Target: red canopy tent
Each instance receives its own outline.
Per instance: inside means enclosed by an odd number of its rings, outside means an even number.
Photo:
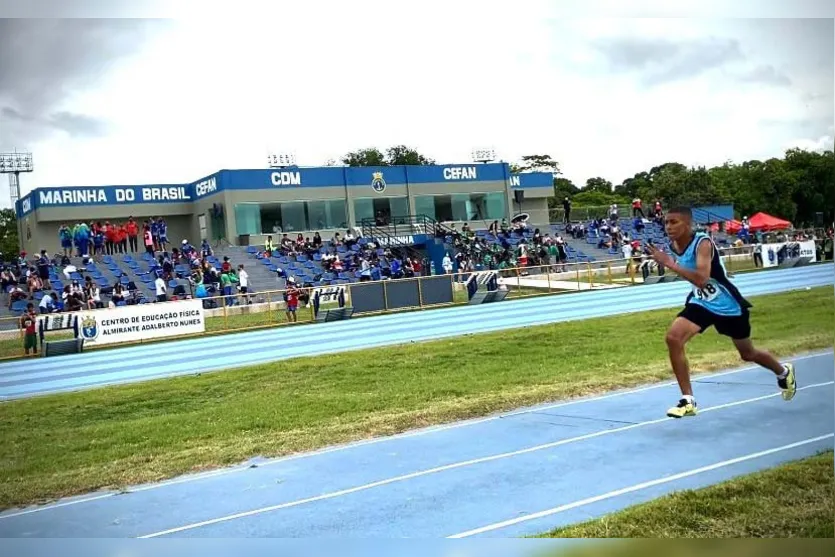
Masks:
[[[742,222],[735,220],[729,220],[725,222],[725,230],[727,233],[734,234],[738,232],[738,231],[742,229]]]
[[[751,231],[756,231],[760,230],[764,231],[783,230],[787,229],[791,227],[791,222],[772,216],[762,212],[760,212],[750,217],[749,222]]]

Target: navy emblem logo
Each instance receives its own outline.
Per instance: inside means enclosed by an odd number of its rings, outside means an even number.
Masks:
[[[97,323],[95,317],[90,315],[83,316],[81,322],[82,326],[81,330],[82,332],[82,337],[86,340],[92,340],[96,338],[98,333],[97,327]]]
[[[383,173],[378,171],[373,173],[371,185],[376,192],[381,193],[386,189],[386,183],[383,177]]]

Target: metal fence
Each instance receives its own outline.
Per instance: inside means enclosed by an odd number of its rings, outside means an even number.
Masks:
[[[222,295],[204,298],[205,332],[194,335],[179,335],[158,339],[117,343],[101,346],[87,346],[84,351],[109,349],[113,347],[244,331],[314,322],[316,318],[312,298],[316,290],[321,291],[327,287],[299,288],[308,302],[300,303],[293,321],[286,310],[284,299],[285,290],[273,290],[246,294],[237,292],[228,296]],[[501,287],[508,290],[508,298],[520,298],[591,290],[602,287],[628,287],[644,283],[642,271],[636,259],[615,259],[603,261],[557,264],[548,263],[496,270]],[[376,309],[363,308],[353,313],[357,317],[468,304],[466,281],[473,273],[450,274],[377,281],[368,281],[343,285],[346,306],[352,306],[353,297],[360,289],[377,288],[382,298]],[[24,357],[22,330],[19,317],[0,318],[0,360]],[[754,269],[753,245],[721,249],[726,268],[732,273]],[[72,333],[67,331],[46,332],[45,341],[72,338]],[[440,295],[438,281],[446,282],[450,296]],[[338,307],[337,301],[326,301],[320,305],[320,310]],[[104,308],[82,311],[77,314],[110,311]],[[411,284],[417,295],[397,293],[408,289]],[[167,301],[161,305],[176,304],[180,301]],[[654,267],[650,272],[658,273]],[[410,299],[412,303],[402,301]]]

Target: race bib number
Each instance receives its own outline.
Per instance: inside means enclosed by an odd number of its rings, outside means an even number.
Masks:
[[[699,299],[703,301],[708,302],[715,300],[721,293],[717,285],[713,282],[709,282],[704,288],[700,288],[694,287],[693,292],[694,296]]]

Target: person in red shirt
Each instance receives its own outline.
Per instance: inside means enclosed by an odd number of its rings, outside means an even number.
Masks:
[[[129,248],[131,253],[137,252],[138,248],[138,226],[131,215],[125,227],[126,232],[128,237],[129,244]]]
[[[109,255],[114,255],[115,251],[116,237],[116,224],[111,224],[109,221],[105,223],[105,238],[106,248],[105,252]]]
[[[301,291],[296,285],[294,278],[290,277],[287,281],[287,289],[285,293],[286,310],[288,322],[297,322],[297,315],[296,313],[301,292]]]
[[[641,199],[636,197],[632,202],[633,217],[637,217],[639,214],[641,218],[645,218],[642,208],[642,203]]]
[[[128,253],[127,234],[126,227],[123,225],[119,225],[117,229],[117,240],[119,248],[119,253]]]
[[[37,320],[33,303],[28,303],[26,311],[21,317],[21,328],[24,334],[24,347],[25,355],[29,355],[30,348],[33,350],[33,355],[37,355],[38,351],[37,336],[36,328]]]

